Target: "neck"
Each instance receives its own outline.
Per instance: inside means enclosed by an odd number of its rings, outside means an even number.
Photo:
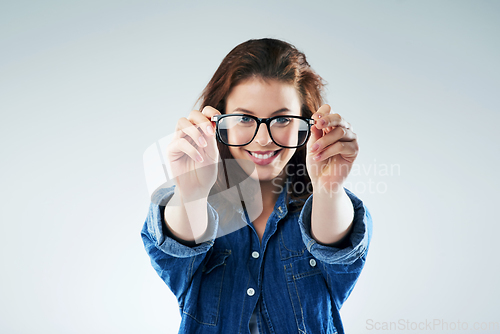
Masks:
[[[280,194],[285,186],[285,176],[281,174],[274,179],[269,181],[260,181],[260,185],[262,197],[262,201],[264,206],[273,209]]]

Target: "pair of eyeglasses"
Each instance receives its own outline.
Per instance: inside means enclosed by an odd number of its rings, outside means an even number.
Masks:
[[[293,115],[280,115],[269,118],[259,118],[252,115],[242,114],[226,114],[212,116],[211,120],[216,122],[216,137],[222,143],[228,146],[245,146],[252,142],[256,135],[260,126],[262,123],[266,125],[270,137],[277,146],[284,148],[297,148],[303,146],[309,138],[311,133],[310,128],[316,122],[312,119]]]

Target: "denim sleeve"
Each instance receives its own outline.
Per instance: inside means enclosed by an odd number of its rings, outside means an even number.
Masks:
[[[146,220],[141,231],[141,235],[146,251],[150,258],[152,266],[161,278],[167,285],[177,298],[181,307],[183,306],[183,299],[193,276],[196,271],[213,245],[217,233],[218,215],[214,208],[208,203],[208,217],[209,221],[206,241],[198,245],[191,247],[180,243],[165,233],[162,222],[162,216],[161,211],[174,194],[174,187],[170,187],[157,192],[151,202],[149,208]]]
[[[320,268],[327,283],[330,294],[337,308],[340,309],[349,296],[357,281],[365,264],[366,258],[372,235],[372,218],[369,211],[360,199],[346,188],[344,188],[352,203],[354,208],[354,216],[352,228],[347,237],[349,239],[340,247],[335,247],[323,245],[316,242],[311,236],[311,222],[312,196],[309,197],[303,207],[299,217],[299,224],[302,235],[302,240],[306,246],[308,251],[320,262]]]
[[[320,244],[311,236],[311,218],[312,202],[313,196],[309,197],[303,207],[299,217],[299,224],[301,231],[303,240],[309,252],[317,259],[328,264],[335,264],[347,266],[352,265],[359,259],[366,254],[370,242],[372,231],[372,219],[368,210],[364,205],[362,201],[346,188],[344,188],[347,194],[351,200],[354,208],[354,214],[352,230],[348,236],[349,240],[343,248],[332,247]]]
[[[353,225],[347,240],[342,247],[333,247],[320,244],[311,237],[311,224],[312,196],[310,196],[304,205],[299,217],[299,224],[302,235],[302,239],[311,255],[321,262],[320,268],[322,271],[334,301],[339,310],[340,308],[350,294],[364,266],[372,234],[372,218],[370,213],[361,200],[348,189],[344,188],[352,202],[354,209]]]

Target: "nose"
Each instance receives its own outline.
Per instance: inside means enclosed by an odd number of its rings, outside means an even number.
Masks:
[[[272,140],[268,132],[267,126],[266,125],[262,123],[259,127],[256,135],[254,139],[255,142],[262,146],[266,146],[270,144],[272,141]]]

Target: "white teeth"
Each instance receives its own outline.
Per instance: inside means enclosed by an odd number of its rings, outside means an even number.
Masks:
[[[271,152],[272,153],[261,155],[263,154],[257,154],[253,152],[250,152],[252,156],[256,157],[256,158],[264,160],[269,158],[274,155],[277,151],[275,151]]]

